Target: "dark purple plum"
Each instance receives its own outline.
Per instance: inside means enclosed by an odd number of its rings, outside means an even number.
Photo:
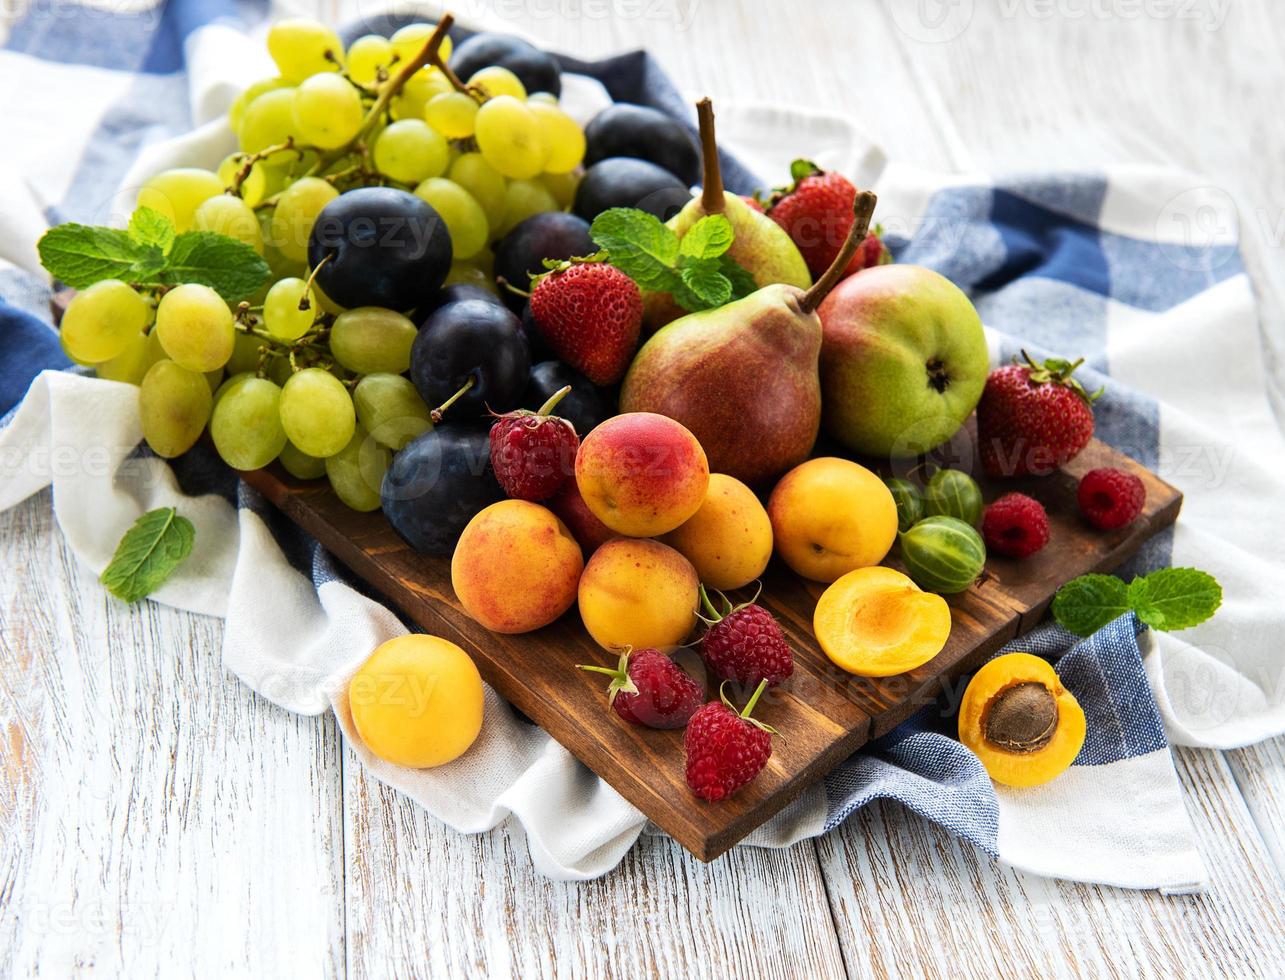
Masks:
[[[569,385],[572,390],[557,403],[554,414],[570,421],[582,438],[600,423],[616,413],[609,394],[596,386],[586,377],[560,361],[548,360],[537,364],[532,368],[528,385],[522,400],[522,407],[537,410],[556,392]]]
[[[589,236],[589,223],[574,215],[562,212],[546,212],[527,218],[512,229],[497,245],[495,251],[495,275],[520,290],[529,291],[531,287],[530,276],[544,272],[543,260],[548,259],[562,260],[596,253],[597,247]],[[501,293],[509,307],[516,312],[520,312],[526,299],[501,285]]]
[[[430,407],[440,406],[472,380],[472,386],[454,402],[448,413],[452,420],[466,421],[480,417],[489,409],[498,412],[516,407],[527,384],[530,367],[529,347],[517,316],[502,306],[478,299],[467,299],[440,307],[425,320],[412,346],[410,376],[420,395]]]
[[[606,158],[625,157],[646,160],[663,168],[689,187],[699,181],[701,176],[701,161],[698,145],[692,133],[677,120],[654,108],[627,103],[614,103],[598,113],[585,128],[586,148],[584,164],[587,168]]]
[[[577,188],[572,211],[589,223],[601,212],[615,207],[636,208],[649,212],[664,221],[676,214],[691,197],[686,184],[667,170],[646,160],[624,157],[612,157],[599,161],[587,169]]]
[[[556,59],[522,39],[509,35],[490,33],[479,33],[465,40],[455,48],[449,60],[450,67],[465,81],[482,68],[493,65],[501,66],[513,72],[522,82],[528,93],[547,92],[557,96],[561,94],[560,70]]]

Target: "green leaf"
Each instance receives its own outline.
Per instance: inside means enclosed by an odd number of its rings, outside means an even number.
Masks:
[[[689,229],[679,242],[679,256],[697,259],[714,259],[726,252],[734,240],[734,230],[729,220],[721,214],[712,214],[700,219]]]
[[[161,275],[161,282],[166,285],[198,283],[211,287],[230,303],[238,302],[255,293],[269,276],[270,270],[265,260],[249,245],[226,236],[205,231],[188,231],[176,236]]]
[[[138,244],[145,247],[154,246],[164,254],[168,254],[175,240],[176,231],[173,222],[165,215],[151,208],[138,207],[131,217],[128,228],[129,235]]]
[[[676,235],[653,215],[637,209],[613,208],[598,215],[591,225],[590,236],[597,245],[608,252],[608,262],[628,275],[643,289],[651,291],[667,291],[674,278],[673,267],[678,257],[679,243]]]
[[[732,300],[742,299],[757,291],[759,287],[752,274],[728,254],[723,254],[719,259],[719,267],[721,272],[730,281],[732,288]]]
[[[192,522],[176,514],[175,508],[161,508],[142,515],[124,536],[118,546],[111,562],[101,575],[100,581],[116,597],[126,602],[134,602],[151,594],[167,580],[174,570],[192,551],[195,533]]]
[[[1079,636],[1088,636],[1130,610],[1128,590],[1123,581],[1114,576],[1101,574],[1087,574],[1072,580],[1059,589],[1051,605],[1054,618],[1067,630]]]
[[[678,272],[683,285],[701,302],[700,309],[714,308],[725,304],[732,296],[732,284],[721,272],[716,258],[709,259],[684,259],[680,265]]]
[[[143,281],[155,275],[164,264],[165,257],[159,248],[138,243],[127,231],[68,223],[49,229],[38,242],[38,251],[42,264],[52,277],[75,289],[82,289],[106,279],[119,279],[129,282]]]
[[[1140,620],[1157,630],[1174,631],[1192,627],[1210,618],[1222,603],[1222,589],[1216,579],[1207,573],[1193,568],[1163,568],[1134,580],[1128,587],[1128,599]]]

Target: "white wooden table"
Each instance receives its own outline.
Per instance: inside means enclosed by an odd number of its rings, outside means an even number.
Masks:
[[[482,837],[460,837],[366,776],[342,743],[332,720],[294,717],[254,696],[220,668],[221,623],[147,604],[129,609],[110,599],[68,553],[42,495],[0,518],[0,977],[40,975],[454,976],[464,975],[721,976],[965,975],[1282,976],[1285,963],[1285,739],[1234,752],[1177,751],[1174,758],[1214,881],[1205,895],[1177,898],[1049,881],[1011,872],[895,806],[872,806],[833,834],[783,852],[741,849],[706,867],[665,839],[645,838],[616,873],[584,886],[553,883],[533,875],[520,832],[506,826]],[[973,12],[965,30],[943,43],[910,0],[895,9],[848,0],[773,2],[550,0],[466,2],[458,16],[491,7],[552,47],[590,57],[647,45],[689,93],[812,104],[850,112],[893,157],[940,169],[1090,166],[1119,161],[1170,162],[1213,177],[1240,205],[1246,252],[1263,305],[1264,353],[1276,375],[1285,340],[1281,317],[1285,128],[1279,102],[1285,26],[1269,0],[1162,4],[955,0],[955,14]],[[362,6],[321,0],[321,14],[339,21]]]

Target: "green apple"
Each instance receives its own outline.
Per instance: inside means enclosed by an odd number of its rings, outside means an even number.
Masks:
[[[820,365],[824,426],[831,436],[849,448],[863,454],[890,457],[914,456],[928,451],[954,436],[980,400],[988,372],[988,353],[980,318],[966,294],[942,275],[921,266],[893,264],[868,268],[841,281],[818,308],[824,331]]]

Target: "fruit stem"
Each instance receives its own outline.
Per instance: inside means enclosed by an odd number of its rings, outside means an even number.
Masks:
[[[707,96],[697,103],[697,109],[703,164],[703,179],[701,205],[706,214],[722,214],[725,209],[725,197],[715,133],[714,116],[711,100]]]
[[[429,56],[429,63],[440,70],[456,91],[468,95],[480,104],[486,99],[478,92],[469,88],[449,66],[440,54],[440,50],[435,48]]]
[[[704,585],[700,584],[699,591],[700,599],[702,605],[714,622],[720,621],[722,617],[712,603]]]
[[[619,676],[619,670],[617,669],[594,665],[585,665],[576,665],[578,669],[586,671],[599,673],[614,677]]]
[[[470,376],[464,385],[441,405],[430,412],[431,421],[436,425],[441,423],[443,415],[456,402],[474,387],[476,382],[476,377]]]
[[[743,710],[739,713],[741,718],[749,718],[757,702],[767,687],[769,681],[765,678],[760,681],[758,686]]]
[[[556,406],[572,389],[570,385],[567,385],[552,394],[549,398],[538,410],[537,415],[542,416],[548,416]]]
[[[323,258],[311,271],[305,283],[305,288],[299,302],[298,307],[300,311],[306,311],[310,309],[311,305],[308,295],[314,285],[315,280],[318,273],[324,265],[334,257],[334,253],[327,253]]]
[[[856,196],[853,209],[855,220],[839,253],[820,278],[806,292],[800,302],[804,313],[810,313],[816,309],[842,277],[848,264],[866,238],[877,201],[876,195],[869,191],[859,191]]]

